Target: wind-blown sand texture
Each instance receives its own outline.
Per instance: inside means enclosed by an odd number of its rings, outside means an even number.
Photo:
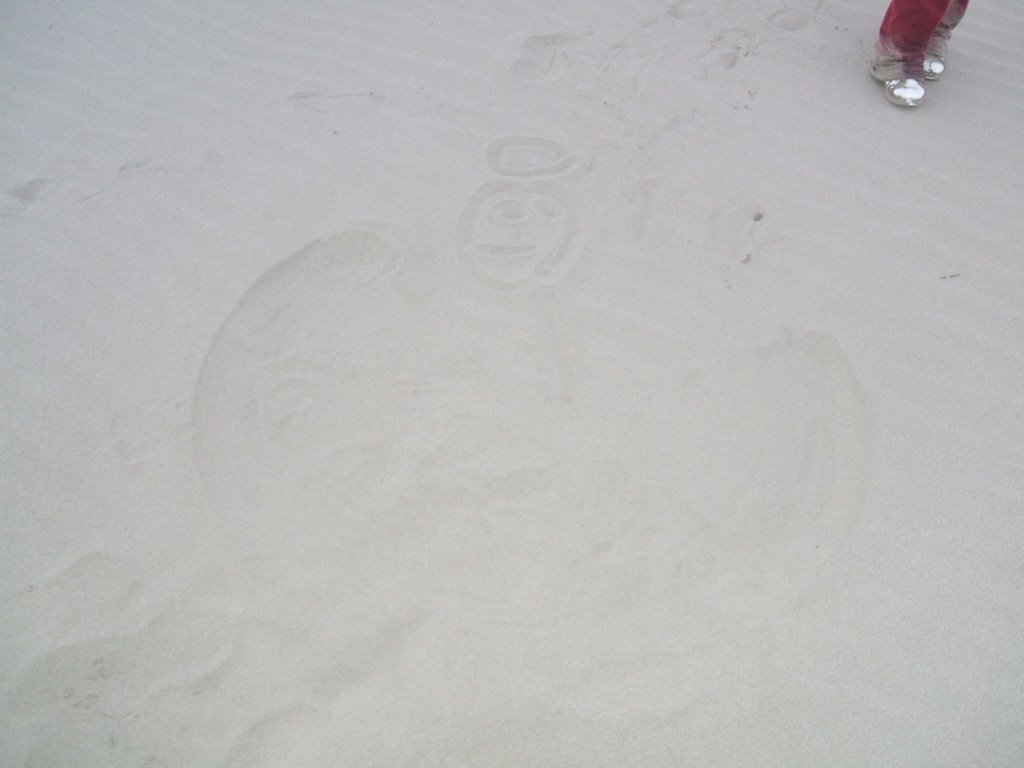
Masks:
[[[700,766],[1018,766],[1024,763],[1024,195],[1024,18],[1016,0],[977,0],[954,39],[947,73],[916,112],[891,108],[865,70],[885,0],[606,0],[570,3],[403,0],[90,1],[7,3],[0,11],[0,220],[4,359],[0,614],[0,765],[38,768]]]

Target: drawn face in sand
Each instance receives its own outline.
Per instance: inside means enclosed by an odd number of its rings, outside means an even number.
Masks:
[[[563,188],[551,182],[537,181],[533,182],[495,182],[486,184],[473,196],[463,214],[458,231],[459,246],[466,264],[479,276],[500,285],[514,285],[530,279],[550,283],[562,275],[577,227],[574,215]]]
[[[495,140],[487,148],[487,159],[492,171],[506,180],[485,183],[469,200],[459,222],[457,236],[459,249],[464,262],[479,279],[493,286],[512,286],[527,282],[551,285],[568,271],[579,231],[568,188],[551,180],[569,175],[579,167],[578,158],[556,142],[536,137],[514,136]]]

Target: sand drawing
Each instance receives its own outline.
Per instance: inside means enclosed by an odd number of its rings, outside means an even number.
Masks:
[[[718,601],[751,610],[800,591],[858,509],[868,431],[868,406],[837,342],[826,335],[794,333],[725,365],[693,370],[684,381],[665,373],[603,368],[628,353],[632,336],[624,329],[589,327],[587,317],[551,294],[527,302],[523,328],[461,316],[452,295],[441,294],[430,306],[412,301],[403,284],[405,254],[386,234],[368,229],[355,229],[312,243],[265,274],[248,290],[209,348],[196,388],[194,407],[196,458],[220,506],[256,542],[299,540],[311,521],[333,520],[339,536],[366,536],[392,516],[403,499],[447,498],[449,513],[459,495],[485,504],[561,487],[566,507],[544,523],[555,538],[588,542],[580,553],[612,553],[623,546],[652,547],[648,565],[686,590],[698,584]],[[488,182],[471,201],[460,230],[466,259],[485,285],[512,285],[553,276],[573,231],[550,181]],[[748,550],[739,572],[721,573],[708,554],[741,541]],[[632,541],[635,533],[666,525],[665,508],[682,521],[678,540]],[[722,218],[710,237],[723,254],[738,260],[751,235],[719,242],[727,228]],[[777,583],[756,576],[783,548],[790,568]],[[740,232],[758,226],[758,211],[733,208]],[[505,143],[491,152],[502,169],[512,162]],[[515,553],[518,534],[508,533],[502,543]],[[588,452],[577,455],[570,446],[584,440]],[[650,507],[635,498],[641,485]],[[552,389],[542,382],[551,376],[560,383]],[[666,411],[653,414],[648,398]]]
[[[579,229],[568,188],[552,179],[565,176],[577,168],[579,160],[556,142],[532,137],[509,137],[492,142],[487,151],[487,159],[493,170],[507,179],[485,183],[470,199],[458,223],[457,240],[464,263],[482,280],[496,286],[512,286],[528,281],[550,284],[562,277],[569,268]]]
[[[570,3],[415,0],[5,3],[0,50],[0,349],[5,360],[0,505],[0,768],[832,768],[836,766],[1024,766],[1024,567],[1024,387],[1021,155],[1024,139],[1021,0],[977,1],[950,43],[947,71],[914,115],[887,104],[866,70],[887,0],[600,0]]]
[[[238,515],[261,510],[253,519],[274,536],[289,526],[272,512],[287,507],[292,515],[359,515],[401,496],[401,485],[423,477],[423,451],[436,459],[486,455],[482,442],[511,418],[525,426],[540,415],[549,427],[599,429],[587,419],[587,387],[613,385],[606,375],[591,381],[579,373],[629,341],[612,329],[596,334],[586,329],[586,316],[547,292],[524,303],[523,331],[461,317],[449,292],[424,305],[409,292],[407,255],[388,233],[360,227],[314,242],[267,272],[247,291],[216,337],[202,365],[193,404],[197,461],[223,507]],[[819,499],[819,511],[832,504],[855,511],[850,483],[863,471],[864,407],[854,378],[834,339],[812,335],[791,335],[784,343],[751,353],[746,363],[694,373],[684,386],[667,378],[654,396],[671,403],[682,421],[659,420],[632,453],[643,458],[655,443],[662,457],[685,449],[690,455],[672,470],[668,495],[714,527],[732,521],[749,497],[784,510]],[[556,142],[532,137],[508,137],[493,142],[486,152],[492,171],[507,178],[484,183],[468,202],[457,231],[462,260],[481,288],[553,285],[569,267],[578,230],[565,185],[555,180],[576,168],[576,159]],[[764,210],[750,202],[723,209],[713,218],[705,247],[730,263],[741,261],[756,248]],[[525,463],[546,477],[564,443],[551,432],[528,429],[522,438],[541,452]],[[797,495],[789,501],[768,498],[752,485],[757,477],[777,483],[786,472]],[[768,456],[783,457],[788,465],[764,477],[751,470]],[[553,377],[562,383],[527,396],[531,376]],[[555,418],[547,396],[585,410]],[[714,464],[717,449],[724,457],[748,456],[752,466]],[[628,404],[639,385],[628,376],[619,382]],[[494,341],[510,334],[523,339],[521,346]],[[715,488],[722,498],[702,498],[700,488]],[[816,462],[833,467],[828,478],[814,469]],[[616,428],[610,414],[598,431]],[[504,427],[506,441],[516,432]]]
[[[837,340],[825,334],[790,331],[765,344],[687,368],[670,356],[636,355],[633,322],[609,323],[585,293],[564,290],[558,281],[571,264],[578,233],[566,181],[579,166],[574,156],[554,141],[510,136],[490,143],[485,156],[496,178],[481,185],[461,216],[457,232],[465,281],[440,280],[429,298],[410,290],[411,252],[384,227],[355,227],[307,245],[257,279],[227,318],[203,360],[194,399],[194,452],[218,514],[233,528],[251,557],[202,575],[193,588],[209,602],[236,591],[230,580],[245,577],[261,593],[292,585],[295,617],[319,616],[297,637],[284,618],[234,628],[258,648],[284,635],[303,659],[323,644],[345,649],[345,663],[300,672],[321,681],[316,691],[261,714],[248,741],[272,752],[301,741],[303,731],[337,721],[337,708],[380,663],[442,647],[458,648],[464,666],[446,672],[446,690],[473,691],[484,682],[500,690],[507,674],[583,713],[625,703],[638,715],[707,695],[741,662],[709,646],[706,633],[767,622],[815,587],[817,575],[858,520],[867,472],[871,408]],[[707,246],[733,261],[755,240],[763,210],[746,202],[721,211]],[[440,707],[426,671],[422,684],[411,683],[416,707]],[[647,304],[631,300],[630,316],[643,327]],[[241,616],[258,613],[258,600],[236,607]],[[373,698],[365,709],[392,708],[392,701]],[[466,292],[490,297],[481,312]],[[231,759],[241,764],[251,757],[243,744]],[[667,615],[657,607],[669,602],[680,607]]]
[[[481,187],[468,203],[458,228],[458,241],[466,264],[482,278],[499,285],[514,285],[533,278],[546,282],[559,275],[566,262],[577,228],[573,211],[566,202],[563,186],[547,182],[492,182]]]
[[[488,163],[494,172],[509,178],[535,178],[560,176],[569,173],[579,165],[579,159],[556,142],[542,138],[516,136],[503,138],[491,142],[486,151]]]
[[[745,554],[722,569],[705,560],[708,569],[692,582],[699,593],[711,602],[748,619],[766,617],[812,586],[816,572],[857,522],[865,489],[871,428],[870,405],[837,340],[823,333],[788,333],[774,343],[753,350],[729,365],[699,373],[692,393],[700,402],[677,428],[688,447],[685,475],[692,477],[692,488],[700,489],[692,499],[692,509],[711,526],[717,545],[705,551],[715,551],[726,542]],[[699,444],[689,442],[699,435],[712,437]]]
[[[402,405],[415,392],[398,372],[406,331],[413,317],[407,300],[395,284],[400,254],[389,240],[375,231],[357,228],[314,242],[267,272],[248,290],[216,338],[202,366],[194,397],[195,445],[200,467],[212,482],[217,499],[229,507],[250,504],[265,510],[279,509],[292,498],[297,509],[319,509],[330,500],[342,505],[360,487],[372,488],[386,444],[381,440],[408,428]],[[288,524],[278,521],[274,534]]]

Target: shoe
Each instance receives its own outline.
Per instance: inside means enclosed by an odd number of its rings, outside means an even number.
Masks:
[[[871,63],[870,73],[873,78],[884,86],[885,95],[888,101],[898,106],[909,107],[919,106],[923,101],[925,94],[924,82],[928,77],[923,56],[914,56],[908,59],[900,56],[898,52],[879,41],[874,58]]]
[[[928,81],[938,81],[944,72],[945,64],[943,57],[931,56],[926,56],[924,60],[925,79]]]
[[[879,80],[884,87],[885,96],[890,103],[903,107],[916,107],[922,103],[926,92],[922,79],[912,78],[894,78],[896,79]]]
[[[923,64],[924,68],[924,75],[926,80],[933,81],[938,80],[943,74],[945,67],[945,60],[947,48],[947,37],[944,37],[937,33],[930,42],[926,51]]]

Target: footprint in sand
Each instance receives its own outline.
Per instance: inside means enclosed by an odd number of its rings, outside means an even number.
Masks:
[[[559,79],[571,70],[573,66],[571,51],[587,39],[588,35],[554,33],[528,37],[519,44],[516,57],[509,69],[509,73],[514,79],[524,82],[550,81]]]
[[[815,13],[796,8],[787,8],[775,12],[769,15],[766,19],[773,25],[787,32],[796,32],[806,28],[815,20]]]
[[[38,178],[10,189],[6,194],[9,199],[0,207],[0,218],[14,218],[28,208],[38,200],[53,179]]]
[[[60,645],[39,657],[22,675],[11,699],[13,710],[21,715],[65,709],[91,711],[100,716],[117,717],[129,713],[138,703],[151,697],[155,689],[190,683],[221,664],[234,653],[233,628],[214,613],[167,611],[154,618],[138,631]]]
[[[741,28],[729,28],[717,34],[704,54],[699,57],[702,67],[702,77],[714,84],[713,92],[717,98],[735,110],[750,109],[756,95],[744,78],[736,77],[735,72],[743,60],[754,52],[759,43],[759,35]]]
[[[10,712],[25,723],[23,733],[28,765],[128,765],[133,743],[142,734],[159,735],[167,723],[159,714],[198,706],[196,700],[183,694],[186,686],[231,658],[235,646],[224,615],[165,612],[135,632],[109,634],[102,637],[60,645],[40,655],[19,677],[10,699]],[[165,710],[169,698],[178,700]]]
[[[671,18],[684,20],[698,17],[704,13],[704,11],[696,0],[677,0],[666,7],[666,14]]]
[[[740,28],[730,28],[718,33],[712,41],[708,49],[701,57],[706,73],[710,70],[728,71],[734,69],[742,59],[751,54],[755,49],[759,41],[756,34]]]
[[[764,205],[751,201],[742,201],[719,208],[711,216],[707,235],[704,242],[704,252],[725,266],[750,263],[765,243],[766,233],[766,215]]]

